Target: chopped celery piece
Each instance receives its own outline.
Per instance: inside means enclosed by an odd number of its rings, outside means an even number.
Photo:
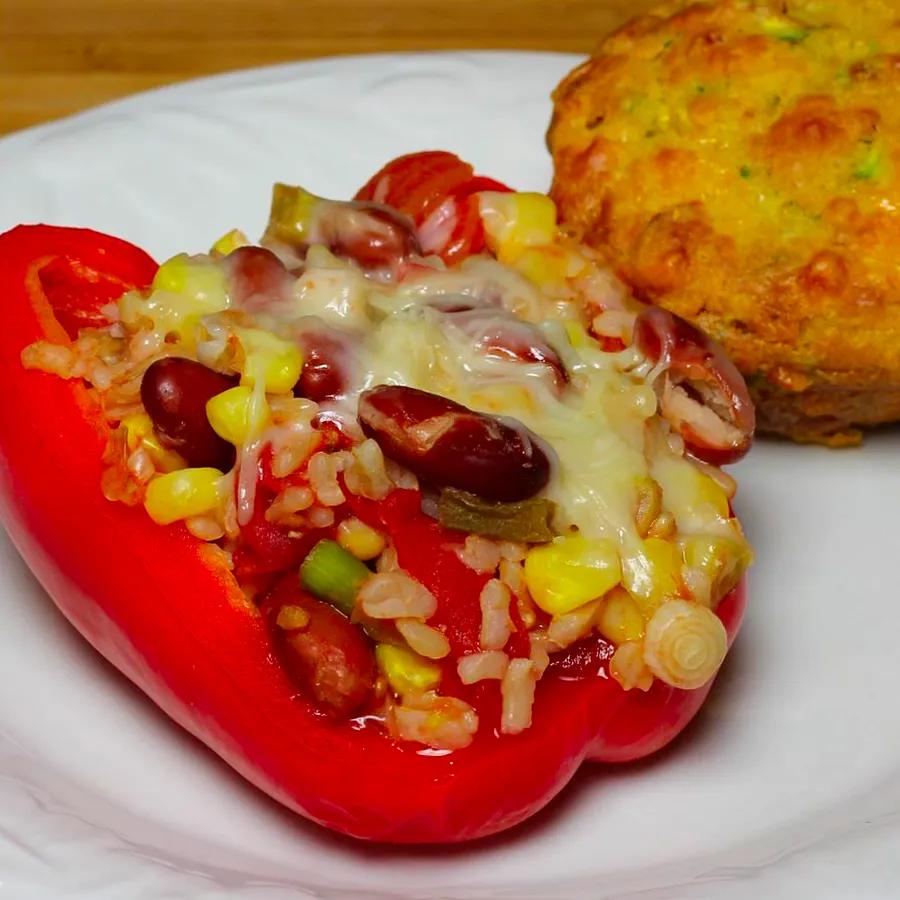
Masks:
[[[556,506],[552,501],[542,498],[533,498],[517,502],[494,502],[486,501],[473,494],[453,488],[446,488],[441,493],[438,504],[438,516],[441,523],[449,528],[498,539],[531,543],[542,543],[552,540],[556,534],[549,523]]]
[[[354,611],[356,595],[364,582],[373,574],[367,566],[333,540],[323,539],[314,546],[300,567],[300,581],[305,588],[349,617]]]

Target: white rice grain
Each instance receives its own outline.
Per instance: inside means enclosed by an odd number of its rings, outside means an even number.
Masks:
[[[395,621],[397,629],[413,651],[429,659],[441,659],[449,655],[451,649],[449,641],[445,635],[440,631],[415,618],[400,618]]]
[[[364,612],[373,618],[380,619],[399,619],[410,618],[427,619],[434,614],[437,608],[436,598],[421,584],[402,571],[377,573],[367,580],[359,592],[358,600]]]
[[[480,602],[482,617],[480,636],[480,645],[483,650],[502,650],[506,644],[513,629],[513,624],[510,617],[509,610],[511,596],[508,587],[496,579],[491,579],[485,585],[480,594]]]
[[[511,660],[501,683],[502,704],[501,731],[505,734],[518,734],[530,727],[532,719],[532,709],[537,678],[537,673],[530,659],[519,658]]]
[[[483,680],[494,679],[502,679],[506,672],[509,664],[509,657],[501,651],[485,651],[480,653],[468,654],[458,659],[457,670],[460,680],[463,684],[470,685]]]

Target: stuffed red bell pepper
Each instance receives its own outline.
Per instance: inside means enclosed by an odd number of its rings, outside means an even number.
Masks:
[[[298,188],[276,185],[270,222],[259,245],[231,231],[206,254],[176,256],[160,266],[126,242],[85,230],[24,225],[0,237],[0,364],[5,396],[0,424],[0,497],[4,522],[19,550],[62,611],[91,643],[178,722],[271,796],[318,823],[355,837],[398,842],[453,842],[501,831],[534,814],[563,787],[584,760],[627,761],[668,744],[700,708],[742,617],[749,549],[730,507],[735,483],[717,467],[745,453],[753,433],[753,410],[738,372],[709,339],[679,319],[636,302],[594,256],[557,231],[554,206],[544,195],[513,193],[445,152],[394,160],[349,203],[324,200]]]

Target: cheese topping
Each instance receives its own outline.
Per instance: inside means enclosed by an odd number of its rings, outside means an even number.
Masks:
[[[617,352],[606,352],[586,331],[585,291],[593,304],[612,309],[629,306],[620,285],[588,255],[563,244],[575,277],[540,286],[516,269],[517,258],[536,246],[548,254],[562,243],[556,233],[517,232],[514,199],[525,195],[484,194],[485,224],[505,242],[508,265],[488,256],[473,256],[451,270],[430,256],[402,279],[369,278],[351,261],[337,257],[324,246],[313,244],[287,298],[254,308],[250,322],[289,341],[324,325],[344,333],[354,346],[352,382],[345,396],[330,405],[329,413],[355,431],[357,398],[363,390],[382,384],[405,385],[445,396],[470,408],[519,421],[543,440],[553,460],[553,475],[543,494],[557,504],[555,525],[560,534],[575,527],[583,536],[613,540],[621,553],[623,569],[639,581],[650,579],[653,567],[635,521],[639,485],[650,475],[662,488],[663,509],[673,516],[679,534],[726,538],[745,545],[724,490],[666,437],[667,425],[657,417],[657,397],[651,384],[657,373],[630,346]],[[544,342],[562,359],[570,381],[559,391],[549,366],[483,350],[477,336],[512,333],[518,345],[534,339]],[[173,318],[167,294],[159,290],[148,299],[123,303],[123,316],[133,304],[165,330],[180,329],[187,317],[183,309]],[[220,286],[214,275],[220,264],[210,257],[177,258],[181,282]],[[226,317],[237,312],[232,297],[196,291],[198,314],[224,307]],[[221,313],[205,320],[215,334]],[[246,446],[256,456],[266,437]],[[242,523],[250,516],[246,498],[239,513]],[[534,328],[523,336],[515,332],[524,323]],[[549,237],[555,244],[536,244]],[[157,279],[168,287],[166,274]]]

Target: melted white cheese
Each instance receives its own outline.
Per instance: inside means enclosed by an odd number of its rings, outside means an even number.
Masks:
[[[663,437],[647,438],[657,410],[656,397],[632,349],[609,354],[588,338],[573,347],[561,323],[579,318],[581,313],[568,298],[547,297],[518,273],[488,257],[472,257],[457,269],[423,268],[397,285],[367,280],[350,264],[312,252],[297,288],[297,313],[319,316],[333,326],[344,327],[358,335],[362,376],[341,408],[344,416],[355,421],[357,393],[378,384],[401,384],[441,394],[482,412],[511,417],[523,423],[545,442],[553,462],[553,476],[543,494],[557,503],[559,528],[575,527],[586,536],[611,538],[619,545],[624,562],[638,574],[649,571],[635,521],[639,483],[649,475],[661,485],[664,508],[673,514],[680,533],[739,537],[739,526],[729,515],[722,491],[692,461],[674,453]],[[454,300],[493,304],[501,316],[510,311],[541,327],[543,334],[563,360],[572,380],[557,393],[550,370],[542,365],[486,356],[465,333],[451,324],[432,304]]]

